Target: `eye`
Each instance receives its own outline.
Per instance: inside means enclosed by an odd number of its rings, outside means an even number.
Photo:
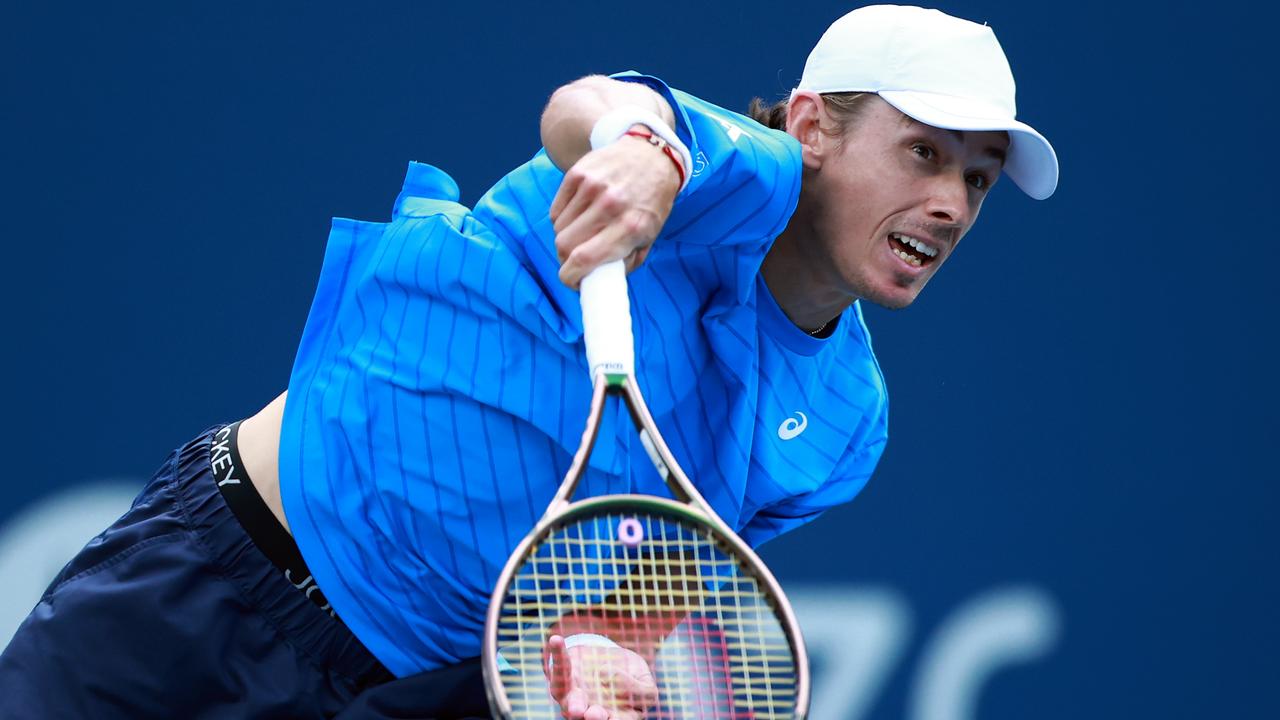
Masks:
[[[967,180],[972,187],[979,190],[984,190],[988,188],[989,184],[988,178],[984,175],[977,173],[975,173],[968,176]]]
[[[923,159],[930,160],[936,157],[936,151],[929,145],[922,143],[917,143],[911,146],[912,151]]]

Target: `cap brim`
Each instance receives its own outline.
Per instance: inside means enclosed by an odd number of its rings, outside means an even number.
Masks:
[[[1059,169],[1056,153],[1048,140],[1033,128],[1012,118],[1009,113],[998,107],[966,98],[915,91],[880,90],[878,94],[888,103],[915,120],[939,128],[967,131],[1007,131],[1010,138],[1010,148],[1003,170],[1017,186],[1033,199],[1042,200],[1052,195],[1057,186]]]

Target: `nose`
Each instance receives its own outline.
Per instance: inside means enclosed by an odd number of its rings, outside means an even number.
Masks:
[[[936,220],[962,228],[967,227],[970,220],[971,212],[969,206],[969,187],[963,177],[957,178],[948,176],[937,178],[931,190],[926,210]]]

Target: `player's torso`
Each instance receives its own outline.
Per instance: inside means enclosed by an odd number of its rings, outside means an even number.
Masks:
[[[317,296],[291,380],[280,467],[286,509],[309,564],[343,618],[392,670],[422,669],[476,654],[484,603],[509,552],[540,515],[564,473],[578,444],[590,394],[576,293],[558,282],[553,230],[546,213],[561,176],[542,154],[495,186],[472,212],[457,204],[457,185],[431,166],[413,165],[390,224],[335,222]],[[794,205],[794,171],[787,175],[791,187],[761,206],[747,187],[753,170],[734,154],[751,139],[719,116],[704,116],[700,133],[716,135],[696,162],[694,183],[708,183],[711,172],[724,189],[677,206],[645,265],[630,278],[642,390],[675,455],[728,523],[739,527],[761,508],[822,479],[824,452],[838,457],[846,442],[838,431],[851,428],[815,389],[840,368],[772,343],[759,326],[757,274],[769,241]],[[663,492],[626,422],[606,422],[601,433],[619,433],[614,443],[598,443],[582,493]],[[798,436],[783,438],[777,429],[795,412],[806,412],[807,425]],[[802,482],[775,479],[793,464],[815,468]]]

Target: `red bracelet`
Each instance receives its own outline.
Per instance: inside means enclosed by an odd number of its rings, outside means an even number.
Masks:
[[[686,171],[682,162],[679,156],[673,148],[671,148],[667,141],[646,128],[643,130],[631,129],[624,133],[624,135],[642,138],[647,140],[650,144],[660,149],[674,164],[679,175],[680,183],[680,187],[684,186]]]

